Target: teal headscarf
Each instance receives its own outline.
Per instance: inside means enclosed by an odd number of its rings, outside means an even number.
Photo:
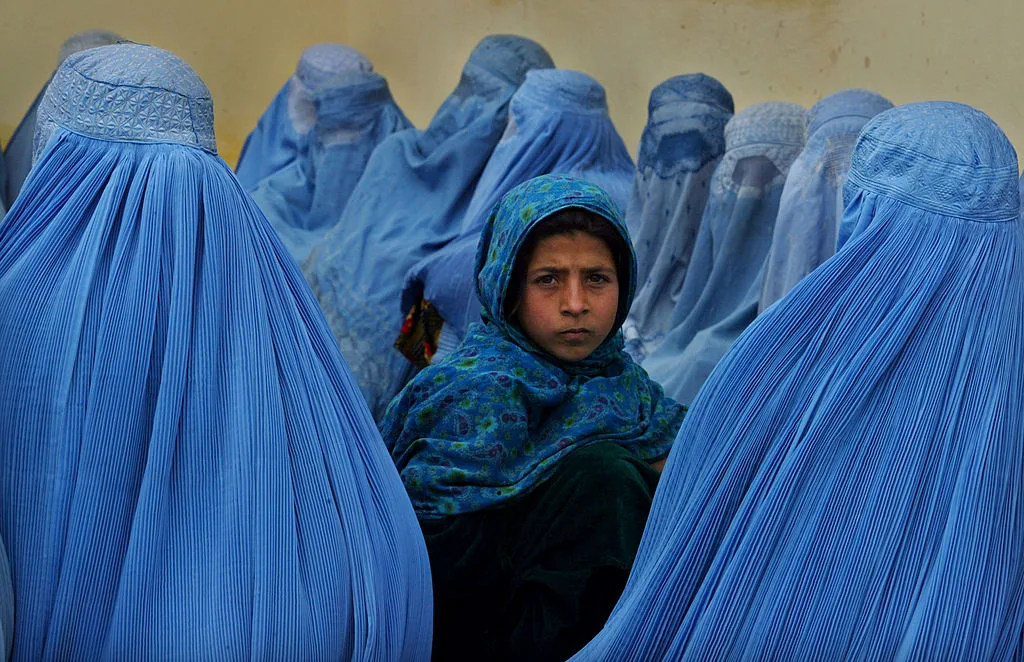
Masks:
[[[429,519],[493,508],[525,494],[545,480],[559,460],[576,449],[599,442],[615,442],[645,460],[656,460],[666,456],[685,415],[685,407],[664,396],[662,389],[623,350],[623,338],[618,329],[632,301],[636,277],[635,256],[629,248],[629,273],[618,276],[628,295],[622,297],[616,328],[586,360],[570,363],[558,361],[527,338],[515,322],[504,315],[515,258],[531,230],[554,213],[567,208],[583,208],[609,220],[629,247],[633,246],[619,211],[601,188],[575,178],[549,174],[523,183],[504,196],[485,223],[477,253],[477,293],[483,305],[482,323],[473,324],[458,349],[419,373],[390,404],[380,426],[419,518]]]

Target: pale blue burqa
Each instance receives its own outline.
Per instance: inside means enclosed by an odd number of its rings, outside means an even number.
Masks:
[[[37,109],[45,91],[45,85],[33,102],[11,137],[4,150],[4,156],[7,172],[3,198],[8,208],[13,204],[32,166],[33,144],[36,125]],[[61,46],[58,59],[58,67],[68,56],[87,49],[112,44],[122,39],[121,35],[105,30],[87,30],[70,36]]]
[[[304,50],[297,64],[295,72],[278,92],[243,145],[236,168],[237,177],[246,189],[253,189],[263,179],[285,168],[307,149],[307,138],[317,122],[316,96],[319,91],[336,87],[353,74],[373,72],[372,63],[360,52],[342,44],[327,42],[313,45]]]
[[[624,662],[658,660],[1010,660],[1022,634],[1024,583],[1024,447],[1024,227],[1019,215],[1017,157],[1007,138],[986,115],[958,103],[928,102],[903,106],[881,113],[865,127],[855,147],[844,194],[844,219],[859,217],[849,243],[750,326],[716,368],[689,411],[666,466],[628,585],[606,627],[574,660]]]
[[[648,108],[648,122],[641,137],[636,175],[626,214],[638,259],[638,292],[623,329],[627,350],[638,363],[655,350],[663,339],[678,300],[710,190],[711,177],[725,149],[724,127],[735,111],[732,96],[717,79],[701,74],[689,74],[671,78],[652,89]]]
[[[790,291],[794,285],[835,253],[838,227],[843,211],[842,190],[855,141],[864,125],[877,114],[892,107],[892,103],[874,92],[858,89],[850,89],[831,94],[818,102],[808,112],[807,141],[803,151],[791,167],[784,186],[759,304],[759,311],[763,311]]]
[[[314,123],[305,140],[307,145],[290,164],[264,178],[251,192],[255,201],[267,217],[296,261],[301,263],[315,244],[339,222],[347,202],[373,151],[386,137],[413,126],[394,102],[385,79],[376,73],[354,73],[344,76],[340,75],[328,85],[313,91]]]
[[[124,44],[92,49],[70,57],[57,71],[40,105],[36,163],[0,231],[0,489],[0,533],[8,548],[17,601],[13,659],[420,660],[428,660],[431,644],[431,589],[426,549],[412,508],[378,432],[301,273],[258,208],[216,152],[212,101],[205,85],[183,60],[153,47]]]
[[[539,44],[518,36],[494,35],[484,38],[471,53],[455,91],[445,100],[426,130],[409,129],[386,138],[373,153],[337,225],[311,251],[302,267],[372,411],[379,419],[392,396],[402,389],[413,366],[393,347],[404,317],[399,302],[404,278],[409,268],[457,235],[481,173],[507,125],[509,101],[529,70],[554,66],[548,54]]]
[[[684,403],[692,402],[703,382],[737,337],[755,319],[782,188],[790,166],[803,147],[806,111],[794,104],[779,102],[764,102],[745,109],[730,119],[725,131],[726,151],[712,178],[712,188],[684,282],[664,341],[642,364],[651,377],[663,385],[666,395]]]
[[[481,229],[503,195],[522,182],[544,174],[566,174],[599,185],[622,210],[628,200],[634,172],[633,162],[609,115],[604,88],[592,77],[577,71],[552,69],[532,72],[512,100],[510,121],[504,137],[493,153],[464,219],[459,237],[413,267],[407,276],[402,298],[402,311],[406,312],[422,298],[430,302],[445,320],[437,357],[457,346],[471,324],[480,320],[481,305],[477,296],[475,278],[475,257]]]

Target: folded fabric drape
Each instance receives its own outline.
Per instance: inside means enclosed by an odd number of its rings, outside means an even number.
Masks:
[[[790,291],[794,285],[835,253],[839,221],[842,217],[842,189],[850,163],[854,143],[864,125],[877,114],[893,106],[887,99],[867,90],[851,89],[831,94],[815,104],[808,113],[807,143],[789,170],[783,189],[759,304],[759,311],[763,311]]]
[[[956,103],[926,101],[885,111],[868,123],[857,142],[844,191],[844,221],[856,219],[854,233],[845,246],[750,326],[716,368],[686,417],[661,480],[638,557],[625,592],[603,631],[574,660],[1010,660],[1019,644],[1024,620],[1024,553],[1021,511],[1024,483],[1024,233],[1020,215],[1016,153],[1000,129],[983,113]]]
[[[138,45],[113,45],[71,56],[56,73],[39,108],[37,163],[0,231],[0,457],[0,532],[8,548],[16,601],[13,659],[332,659],[427,660],[430,652],[431,588],[425,545],[399,477],[302,275],[268,223],[216,152],[210,92],[187,64],[164,50]]]
[[[635,302],[623,327],[626,347],[635,360],[641,361],[658,347],[666,332],[683,283],[710,190],[711,177],[725,149],[724,127],[734,112],[733,98],[719,81],[703,74],[688,74],[671,78],[654,88],[650,95],[647,124],[641,137],[636,175],[626,214],[638,257],[638,290]]]
[[[641,363],[652,377],[664,386],[666,394],[683,403],[691,403],[707,376],[739,335],[755,318],[782,187],[790,166],[803,147],[806,112],[794,103],[766,102],[746,108],[731,119],[725,129],[726,151],[713,176],[711,192],[683,284],[664,339],[659,347]]]

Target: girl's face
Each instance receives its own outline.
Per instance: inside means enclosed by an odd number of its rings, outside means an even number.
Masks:
[[[517,314],[520,327],[535,344],[561,361],[573,362],[585,359],[606,339],[615,324],[619,299],[619,283],[612,252],[602,239],[585,232],[574,232],[542,238],[536,245],[527,267]]]

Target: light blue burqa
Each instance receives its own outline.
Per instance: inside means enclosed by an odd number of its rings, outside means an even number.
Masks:
[[[638,363],[655,350],[663,339],[678,299],[709,194],[712,175],[725,149],[724,127],[734,112],[733,98],[719,81],[702,73],[673,77],[655,87],[650,96],[648,123],[641,137],[636,175],[626,214],[638,258],[638,293],[623,328],[627,350]]]
[[[440,356],[458,344],[471,324],[480,320],[481,305],[476,293],[475,276],[475,257],[481,228],[503,195],[521,183],[542,174],[565,174],[599,185],[621,210],[628,200],[634,172],[633,162],[609,115],[604,88],[590,76],[577,71],[552,69],[531,72],[512,100],[509,128],[493,153],[464,219],[459,237],[412,268],[407,276],[402,298],[402,310],[406,311],[422,298],[433,304],[446,322],[438,352]]]
[[[856,138],[865,124],[876,115],[892,107],[891,102],[876,93],[859,89],[850,89],[831,94],[818,102],[808,112],[807,141],[803,151],[790,168],[781,198],[759,304],[761,312],[788,293],[794,285],[835,253],[838,227],[842,214],[842,190]]]
[[[431,590],[426,550],[412,508],[372,419],[297,266],[216,150],[210,92],[187,64],[165,51],[141,45],[113,45],[72,55],[56,73],[39,108],[38,160],[0,231],[0,477],[0,533],[7,544],[17,600],[13,659],[362,660],[428,660],[431,644]]]
[[[484,38],[471,53],[457,87],[442,105],[426,130],[409,129],[390,136],[376,148],[338,223],[311,252],[302,267],[372,411],[379,419],[389,401],[407,381],[413,366],[393,347],[404,317],[399,302],[405,275],[411,266],[457,235],[465,212],[489,156],[502,135],[507,122],[509,101],[529,70],[554,66],[548,54],[536,42],[517,36],[495,35]]]
[[[360,52],[342,44],[327,42],[313,45],[304,50],[296,67],[296,71],[282,87],[263,114],[243,145],[236,168],[237,177],[246,189],[253,189],[266,177],[284,169],[307,150],[306,140],[316,124],[317,118],[315,97],[319,91],[337,87],[354,74],[373,72],[372,63]]]
[[[289,165],[263,179],[251,192],[255,201],[267,217],[296,261],[301,263],[315,244],[339,222],[347,202],[373,151],[386,137],[413,126],[394,102],[385,79],[376,73],[353,73],[339,78],[331,86],[317,89],[313,96],[315,112],[314,125],[306,137],[307,148],[301,151]]]
[[[580,661],[710,660],[1011,660],[1024,626],[1024,518],[1024,324],[1024,227],[1019,215],[1017,155],[1001,130],[984,114],[957,103],[929,102],[902,106],[880,114],[866,126],[857,142],[844,192],[846,219],[858,217],[850,242],[751,325],[717,367],[687,415],[665,469],[627,588],[603,631],[574,659]]]
[[[7,174],[3,198],[8,208],[13,204],[32,166],[33,147],[37,110],[46,88],[45,85],[31,105],[11,137],[4,150],[4,159],[6,163]],[[112,44],[123,38],[114,32],[102,30],[88,30],[73,35],[67,39],[61,47],[58,59],[58,67],[68,56],[87,49]]]
[[[683,403],[692,402],[703,382],[734,341],[755,318],[781,192],[789,168],[802,149],[805,129],[805,111],[792,103],[767,102],[754,105],[736,114],[726,127],[726,151],[712,178],[712,190],[695,244],[690,264],[664,341],[642,364],[651,376],[662,384],[667,395]]]

